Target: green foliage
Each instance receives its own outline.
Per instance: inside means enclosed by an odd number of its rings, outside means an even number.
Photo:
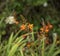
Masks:
[[[5,35],[6,33],[5,29],[6,27],[5,23],[3,23],[4,19],[4,17],[1,17],[0,22],[0,35]]]
[[[56,41],[57,39],[56,39],[57,37],[52,37],[55,38],[53,40],[54,40],[53,43],[50,44],[50,45],[46,46],[46,43],[45,43],[45,36],[42,36],[42,39],[41,40],[37,39],[36,41],[33,42],[33,45],[31,45],[31,47],[28,48],[28,47],[26,47],[27,41],[29,40],[27,39],[28,37],[26,39],[23,38],[23,36],[19,36],[18,38],[15,38],[15,40],[13,40],[14,39],[14,34],[12,32],[10,36],[8,41],[6,40],[4,42],[1,42],[1,45],[0,45],[0,54],[2,56],[6,55],[6,56],[15,56],[18,55],[18,56],[28,56],[29,54],[30,56],[35,56],[36,55],[36,56],[55,56],[58,55],[60,53],[60,49],[59,46],[57,46]],[[38,44],[38,47],[37,47],[37,44]],[[31,35],[32,33],[30,33]],[[26,50],[24,51],[24,49]],[[16,34],[18,34],[16,33]],[[27,33],[29,35],[28,33]],[[32,37],[33,38],[33,36]],[[34,34],[33,34],[34,35]],[[2,37],[1,37],[2,38]],[[39,43],[40,42],[40,43]],[[38,44],[39,43],[39,44]],[[26,48],[26,49],[25,49]]]
[[[24,0],[26,1],[28,5],[35,6],[41,5],[45,3],[46,2],[48,1],[46,0]]]
[[[56,7],[51,7],[53,6],[49,3],[48,2],[48,0],[9,0],[11,1],[7,0],[6,0],[6,4],[4,9],[3,10],[3,11],[0,15],[0,56],[58,56],[56,55],[60,54],[60,46],[58,46],[56,42],[57,41],[57,37],[60,42],[60,39],[58,37],[60,36],[58,35],[56,38],[55,36],[51,37],[55,31],[56,33],[60,34],[60,21],[59,17],[58,12],[55,8]],[[53,29],[49,31],[48,35],[48,39],[50,40],[49,37],[53,39],[50,39],[54,41],[53,42],[47,45],[46,44],[45,42],[46,38],[45,33],[44,31],[41,35],[40,30],[40,29],[43,25],[47,25],[48,21],[51,25],[52,23]],[[6,21],[7,16],[8,17],[10,16],[14,16],[19,23],[20,24],[6,24],[5,19]],[[27,25],[26,29],[23,31],[20,30],[21,23],[22,24],[23,24]],[[32,30],[31,32],[28,28],[28,23],[30,23],[34,25]],[[48,3],[48,6],[46,7],[43,6],[46,1]],[[31,43],[32,41],[32,45],[31,46],[29,45],[27,46],[28,43]],[[19,15],[23,15],[22,17]],[[26,36],[23,35],[25,34]],[[51,33],[51,36],[49,36],[50,35]],[[9,36],[10,34],[10,38]],[[40,38],[42,39],[39,39]]]
[[[28,7],[26,6],[31,7],[38,6],[42,5],[49,0],[25,0],[19,1],[15,0],[13,1],[8,1],[7,3],[7,7],[6,7],[8,11],[9,9],[10,13],[13,9],[14,12],[14,10],[18,12],[16,13],[22,13],[24,11],[25,7]]]

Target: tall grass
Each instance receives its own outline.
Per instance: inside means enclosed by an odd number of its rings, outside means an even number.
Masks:
[[[49,44],[47,47],[45,43],[45,37],[43,36],[41,40],[39,40],[37,39],[37,40],[34,40],[33,45],[30,46],[30,47],[28,47],[26,45],[28,40],[26,36],[26,39],[23,38],[23,36],[19,36],[19,37],[17,37],[19,33],[17,33],[14,35],[14,33],[11,33],[11,34],[8,40],[5,40],[4,41],[0,43],[0,56],[55,56],[58,55],[60,53],[60,47],[57,46],[57,44],[56,44],[56,39],[57,39],[57,37],[53,37],[53,39],[54,40],[52,44]],[[32,38],[34,38],[34,32],[33,33],[30,33],[32,35],[33,34]],[[39,45],[37,46],[37,44]],[[28,33],[27,34],[29,35]],[[1,38],[2,38],[2,37]],[[15,37],[15,38],[14,38]],[[43,38],[44,37],[44,38]],[[39,42],[40,42],[40,43]],[[39,43],[39,44],[38,43]],[[25,50],[24,50],[25,49]]]

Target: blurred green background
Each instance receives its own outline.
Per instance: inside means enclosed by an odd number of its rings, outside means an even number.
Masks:
[[[28,23],[27,22],[34,24],[34,30],[38,30],[42,25],[41,26],[42,22],[42,18],[44,21],[46,25],[48,21],[49,22],[54,26],[52,27],[54,27],[52,32],[58,32],[56,33],[60,34],[60,0],[0,0],[0,34],[6,36],[4,35],[9,35],[12,31],[16,32],[16,30],[18,30],[20,25],[24,22],[24,23]],[[10,25],[11,24],[7,24],[5,23],[6,17],[11,16],[11,15],[15,16],[18,21],[22,23],[18,23],[20,24],[18,26],[14,24]],[[22,15],[26,18],[25,19],[21,19],[20,15]],[[9,32],[7,31],[10,30]],[[25,21],[26,19],[26,22]]]

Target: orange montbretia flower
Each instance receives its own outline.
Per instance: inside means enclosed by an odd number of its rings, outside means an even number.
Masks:
[[[33,28],[33,24],[28,24],[28,27],[31,31]]]
[[[49,23],[47,23],[49,24],[44,27],[40,28],[41,32],[43,32],[48,33],[51,28],[52,30],[53,26]]]
[[[49,29],[49,26],[47,25],[46,24],[45,29]]]
[[[54,27],[51,25],[49,25],[49,28],[52,29]]]
[[[48,33],[49,31],[49,29],[46,29],[45,32]]]
[[[53,27],[53,25],[48,22],[48,25],[51,30]]]
[[[41,32],[45,32],[48,33],[49,31],[49,30],[48,26],[47,26],[40,28]]]
[[[48,33],[49,31],[49,29],[40,28],[41,32],[45,32]]]
[[[25,30],[26,29],[26,25],[22,24],[20,27],[20,30]]]
[[[49,28],[47,24],[45,27],[45,32],[48,33],[49,32]]]
[[[27,25],[29,27],[26,27],[26,25],[23,24],[20,26],[20,30],[25,30],[27,28],[32,31],[33,27],[33,24],[29,24]]]

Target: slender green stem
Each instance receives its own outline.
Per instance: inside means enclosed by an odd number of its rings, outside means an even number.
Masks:
[[[21,55],[22,56],[24,56],[23,53],[22,49],[21,51],[20,49]]]
[[[32,30],[32,39],[34,42],[34,32]]]
[[[0,34],[0,44],[1,42],[1,38],[2,36]]]
[[[44,47],[45,43],[44,45],[44,40],[43,38],[42,45],[42,56],[44,56]]]

